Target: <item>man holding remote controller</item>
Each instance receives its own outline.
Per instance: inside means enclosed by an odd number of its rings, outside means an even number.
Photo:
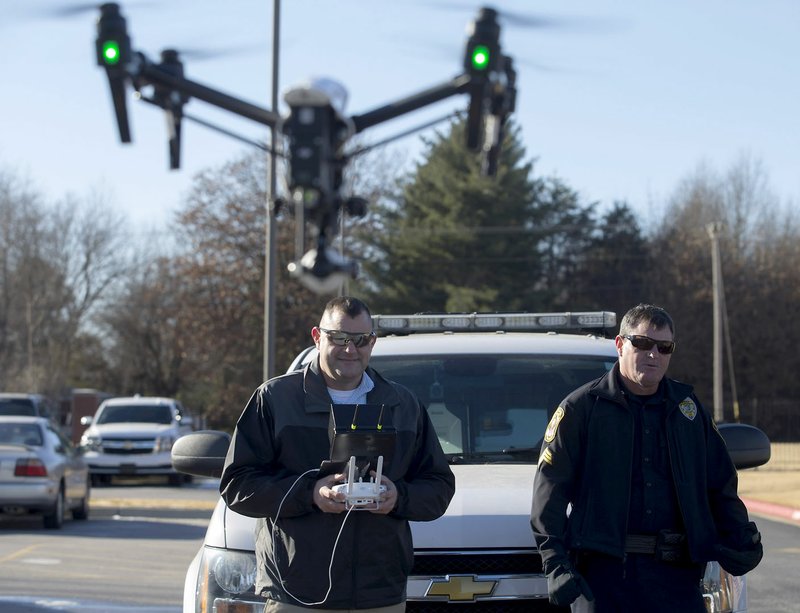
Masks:
[[[256,536],[257,571],[256,592],[267,599],[265,613],[313,610],[328,611],[354,610],[393,613],[405,610],[406,583],[413,564],[413,547],[409,521],[431,521],[443,515],[455,491],[455,480],[424,407],[410,390],[384,378],[368,365],[376,339],[368,306],[358,299],[344,296],[332,299],[326,306],[319,324],[310,331],[319,355],[302,370],[270,379],[258,388],[243,411],[233,435],[220,482],[221,495],[231,510],[257,519]],[[333,488],[346,480],[343,473],[320,476],[318,469],[330,454],[329,424],[332,404],[383,404],[397,433],[392,458],[384,462],[380,482],[385,488],[377,504],[366,511],[349,512],[345,494]]]

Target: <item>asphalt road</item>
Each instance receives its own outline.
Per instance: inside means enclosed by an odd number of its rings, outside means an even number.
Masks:
[[[44,530],[39,519],[0,521],[0,613],[71,613],[86,612],[109,613],[180,613],[185,572],[192,558],[201,545],[213,506],[218,497],[217,481],[201,480],[179,488],[169,486],[157,480],[143,481],[93,488],[90,519],[84,522],[70,521],[59,531]],[[800,587],[796,580],[796,570],[800,564],[800,526],[795,522],[781,522],[757,517],[765,548],[765,556],[758,568],[748,575],[749,613],[775,613],[799,611]]]
[[[39,518],[20,518],[0,521],[0,613],[74,612],[123,613],[180,613],[186,569],[202,543],[214,503],[218,497],[216,482],[203,480],[181,488],[169,487],[156,481],[93,488],[89,521],[67,521],[61,530],[44,530]]]
[[[794,522],[774,521],[762,518],[756,520],[762,535],[762,540],[764,547],[764,558],[757,568],[747,575],[748,595],[748,613],[790,613],[800,611],[800,584],[797,579],[797,570],[800,566],[800,525]]]

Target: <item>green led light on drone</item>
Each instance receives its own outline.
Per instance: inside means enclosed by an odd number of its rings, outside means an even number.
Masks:
[[[118,42],[114,40],[108,40],[103,43],[102,48],[102,54],[104,62],[109,65],[114,65],[118,63],[120,59],[120,51]]]
[[[484,70],[488,67],[490,58],[490,52],[487,46],[482,45],[478,45],[473,49],[472,56],[472,66],[477,70]]]

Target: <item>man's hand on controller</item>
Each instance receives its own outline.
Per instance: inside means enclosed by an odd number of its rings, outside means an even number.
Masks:
[[[333,487],[344,482],[345,474],[337,474],[329,475],[318,480],[314,489],[313,496],[314,504],[322,511],[328,513],[340,513],[346,510],[346,493],[334,491]],[[368,510],[375,514],[389,514],[397,504],[397,489],[393,482],[383,475],[381,479],[381,483],[387,490],[380,495],[378,508]],[[373,470],[370,475],[375,478],[376,474]]]
[[[380,503],[377,509],[370,509],[370,512],[376,514],[388,514],[396,507],[398,492],[394,483],[384,475],[381,476],[381,485],[386,486],[386,491],[381,494],[379,499]],[[372,470],[371,475],[373,479],[376,477],[376,473]]]
[[[345,502],[346,498],[345,493],[333,491],[333,486],[344,482],[346,475],[341,473],[326,476],[318,480],[314,488],[313,495],[313,502],[322,512],[338,514],[346,510]]]

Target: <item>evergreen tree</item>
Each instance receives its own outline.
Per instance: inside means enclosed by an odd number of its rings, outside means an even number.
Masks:
[[[576,276],[570,286],[574,288],[571,299],[573,309],[600,310],[609,310],[617,313],[618,319],[632,306],[646,299],[648,290],[648,272],[651,268],[652,262],[649,246],[635,215],[626,202],[615,202],[611,209],[601,217],[595,235],[591,239],[582,257]]]
[[[586,245],[593,229],[592,207],[581,207],[576,193],[558,179],[531,179],[533,163],[526,161],[517,126],[509,126],[494,178],[480,174],[480,157],[465,148],[464,121],[452,123],[447,131],[426,142],[427,150],[423,161],[401,186],[397,196],[379,205],[369,232],[359,232],[357,236],[374,256],[364,263],[366,282],[362,282],[376,312],[537,310],[552,308],[563,294],[576,253]]]

